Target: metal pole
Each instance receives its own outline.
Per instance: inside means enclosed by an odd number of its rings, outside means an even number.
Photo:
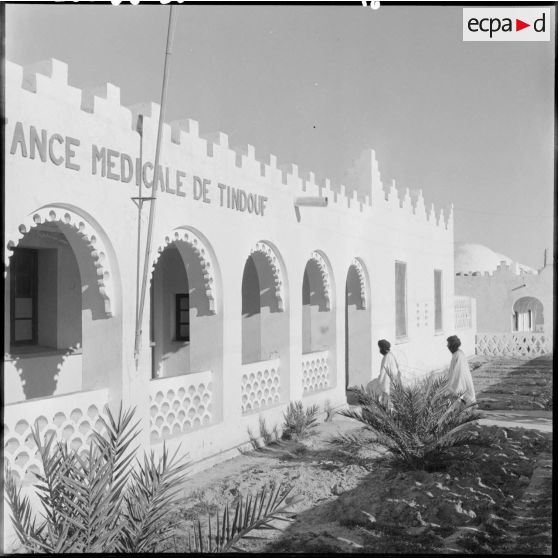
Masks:
[[[141,293],[139,303],[139,310],[137,314],[134,353],[136,368],[138,368],[139,356],[141,345],[142,327],[143,315],[145,304],[146,289],[148,280],[153,227],[157,196],[157,185],[159,174],[159,163],[160,155],[162,130],[165,113],[165,106],[169,64],[174,26],[173,7],[171,4],[169,12],[167,39],[161,96],[160,110],[157,137],[152,188],[152,198],[150,206],[149,218],[144,261]]]
[[[139,153],[139,191],[137,200],[138,214],[137,241],[136,292],[136,303],[135,322],[137,328],[139,311],[140,287],[140,270],[141,266],[140,262],[141,254],[141,224],[143,200],[142,180],[143,158],[143,115],[139,114],[138,119],[137,130],[140,136]]]

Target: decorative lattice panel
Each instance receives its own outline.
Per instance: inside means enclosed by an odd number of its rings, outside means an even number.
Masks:
[[[468,297],[455,297],[454,302],[455,330],[472,329],[472,314],[471,299]]]
[[[329,388],[330,384],[329,377],[328,351],[322,351],[303,356],[302,365],[302,376],[303,394],[309,394],[309,393]]]
[[[10,465],[19,481],[30,482],[35,480],[34,474],[42,471],[39,455],[30,429],[37,423],[42,440],[53,435],[59,440],[66,440],[70,448],[78,450],[87,448],[89,439],[94,428],[102,431],[102,423],[99,417],[107,400],[108,393],[105,389],[94,392],[82,393],[46,400],[25,402],[7,406],[5,410],[4,431],[4,462]]]
[[[428,327],[429,323],[429,306],[427,302],[416,302],[416,322],[417,328],[425,327],[424,328]]]
[[[242,413],[249,413],[264,408],[273,406],[280,403],[280,363],[279,358],[271,361],[258,362],[244,365],[241,385],[242,409]]]
[[[531,358],[546,354],[550,351],[545,334],[541,333],[527,332],[523,333],[496,334],[490,333],[476,334],[476,355],[501,356],[510,356]]]
[[[183,434],[210,424],[212,420],[212,385],[210,371],[196,374],[179,376],[152,381],[150,387],[150,429],[151,441],[155,442],[161,439]]]

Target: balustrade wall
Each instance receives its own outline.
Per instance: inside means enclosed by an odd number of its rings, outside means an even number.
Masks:
[[[56,397],[36,399],[6,406],[4,410],[4,462],[8,464],[19,479],[27,483],[34,480],[33,472],[41,472],[39,453],[31,431],[37,427],[41,437],[54,435],[56,440],[66,440],[73,450],[86,446],[93,429],[103,429],[99,417],[108,401],[109,393],[107,388],[93,391],[81,392]]]
[[[149,387],[150,423],[151,442],[156,442],[169,437],[184,434],[212,423],[212,373],[208,371],[194,374],[181,375],[168,378],[151,380]]]
[[[328,360],[329,356],[329,350],[304,354],[302,360],[302,378],[303,394],[306,395],[329,388],[332,381],[330,377]]]
[[[241,394],[242,402],[242,413],[245,414],[271,407],[281,403],[281,397],[280,359],[273,359],[273,360],[249,363],[242,366]]]
[[[545,333],[527,332],[521,333],[478,333],[476,337],[476,354],[490,356],[508,356],[530,358],[534,358],[552,352],[552,341]]]

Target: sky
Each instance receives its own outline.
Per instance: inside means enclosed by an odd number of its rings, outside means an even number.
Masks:
[[[383,6],[375,11],[356,3],[342,6],[178,5],[175,9],[176,24],[171,60],[166,120],[192,118],[199,121],[201,134],[218,131],[229,133],[231,146],[254,144],[257,158],[266,162],[270,153],[276,154],[279,163],[298,163],[301,172],[314,171],[318,179],[329,178],[336,183],[342,182],[346,171],[365,148],[375,149],[384,185],[395,178],[398,188],[422,189],[428,206],[433,201],[437,208],[455,204],[455,241],[481,243],[526,265],[541,268],[545,248],[553,253],[554,147],[554,25],[550,42],[462,42],[462,8],[453,6]],[[69,64],[69,84],[84,89],[109,81],[120,87],[124,106],[151,100],[159,103],[169,7],[160,5],[118,6],[11,4],[6,6],[6,59],[24,65],[54,57]]]

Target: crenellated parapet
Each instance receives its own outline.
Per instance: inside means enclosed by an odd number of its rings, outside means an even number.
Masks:
[[[161,161],[178,167],[186,162],[198,161],[207,168],[211,167],[226,171],[226,176],[238,177],[238,183],[246,184],[266,195],[270,192],[279,192],[284,197],[327,197],[329,207],[359,215],[365,219],[375,218],[380,211],[396,218],[404,218],[431,228],[453,233],[453,208],[437,211],[431,203],[427,209],[422,191],[399,190],[394,180],[388,184],[383,182],[374,149],[365,150],[352,164],[341,184],[335,184],[328,178],[318,180],[313,171],[302,171],[296,163],[278,163],[276,155],[257,153],[254,145],[231,146],[229,137],[225,132],[201,133],[199,122],[188,118],[163,123]],[[109,82],[84,91],[68,83],[68,66],[59,60],[51,59],[23,67],[6,61],[6,103],[8,107],[18,104],[21,90],[44,98],[46,102],[60,104],[66,112],[76,111],[92,120],[87,132],[93,134],[107,123],[124,134],[129,133],[135,150],[139,143],[133,135],[139,132],[149,139],[142,157],[152,157],[161,107],[152,101],[127,107],[122,105],[119,87]],[[140,156],[133,152],[132,157]]]
[[[536,271],[527,270],[516,262],[511,262],[509,263],[504,260],[502,260],[495,270],[489,271],[476,271],[460,272],[456,273],[456,276],[477,278],[494,277],[516,275],[538,275]]]

